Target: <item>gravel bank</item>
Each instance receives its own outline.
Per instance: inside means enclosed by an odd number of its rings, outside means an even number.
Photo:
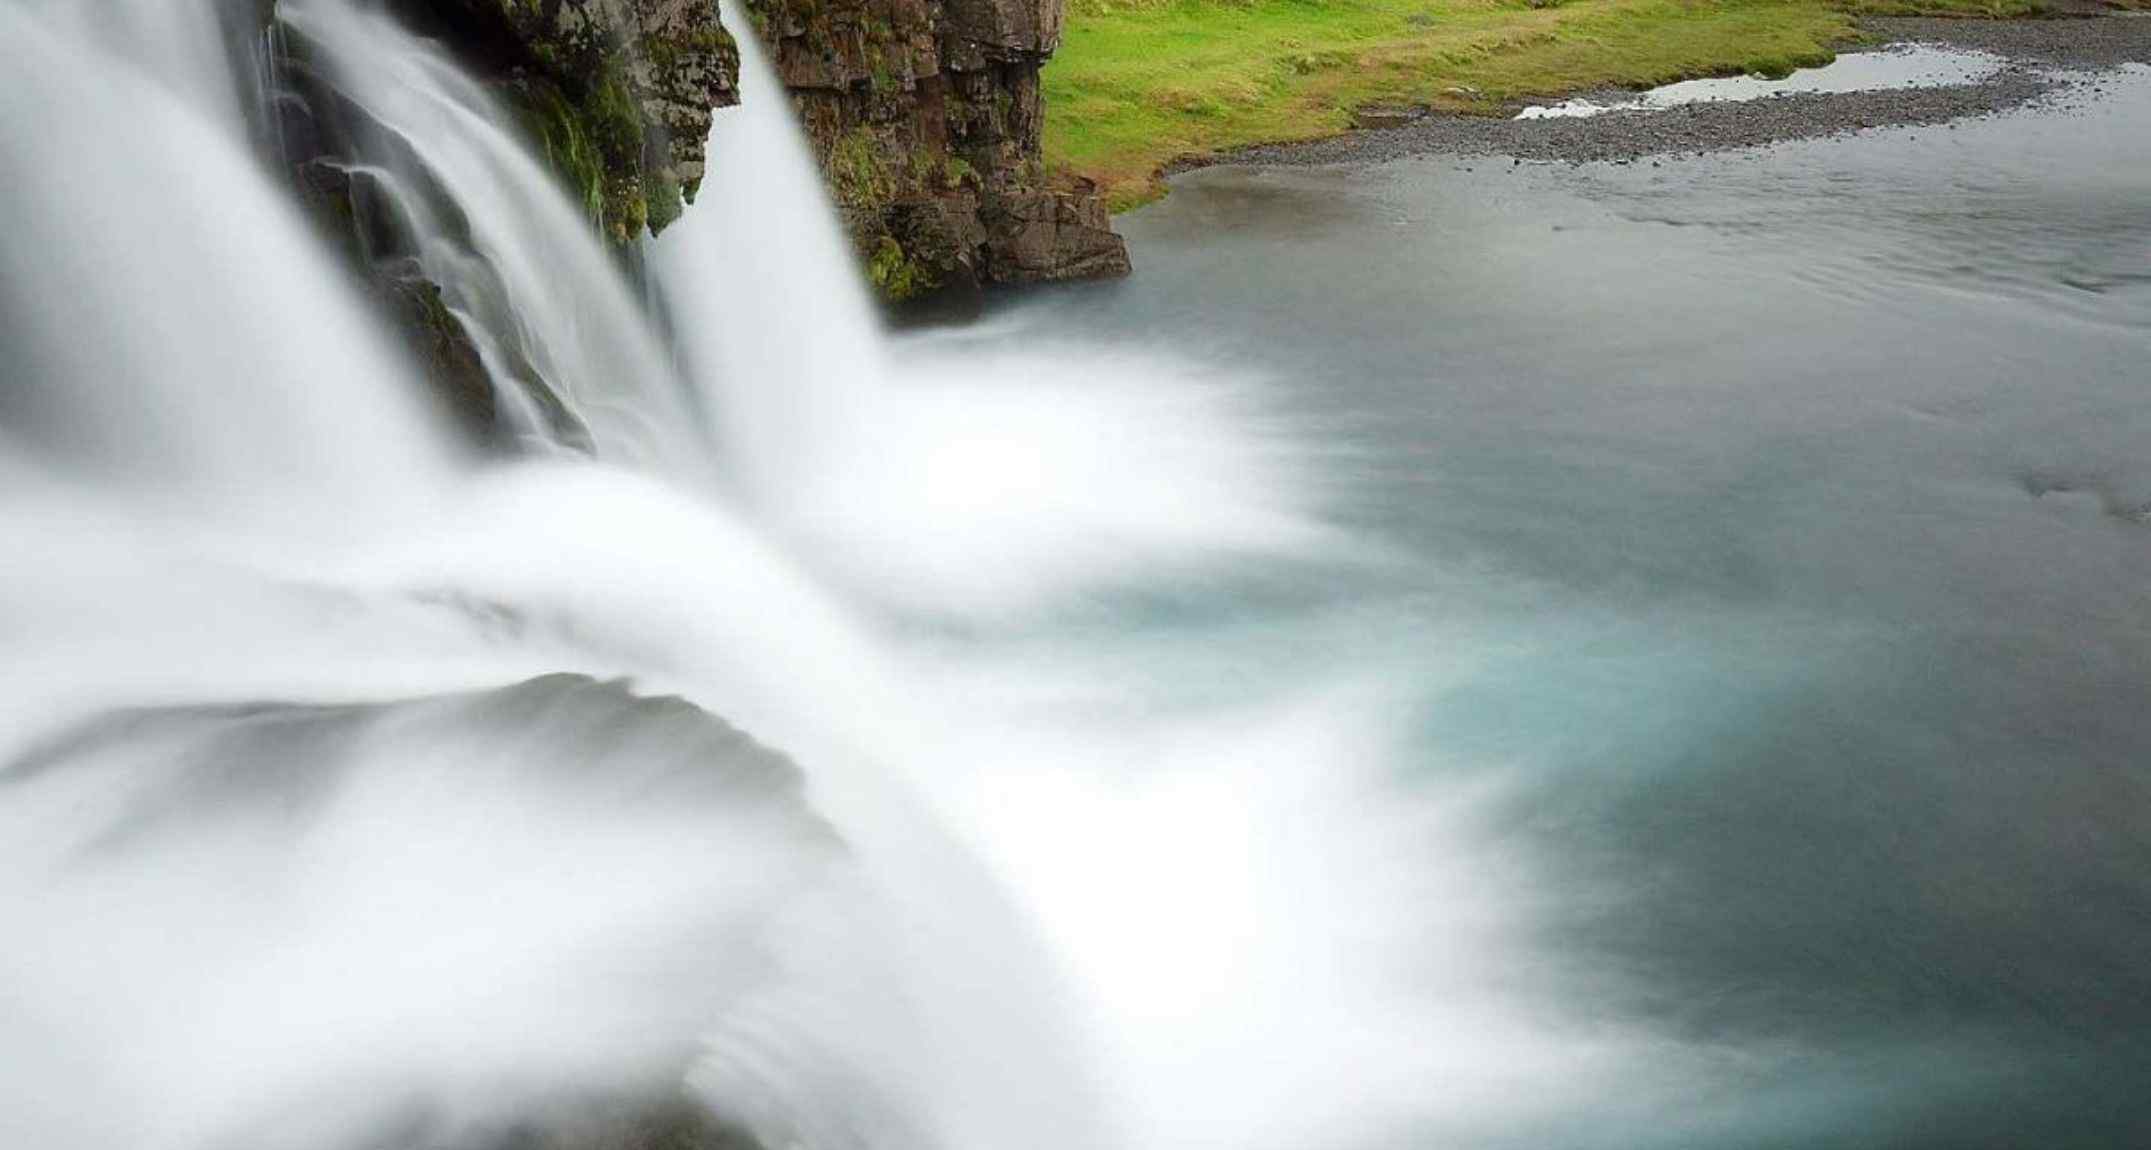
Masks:
[[[1311,143],[1256,147],[1220,156],[1208,162],[1295,165],[1377,161],[1428,153],[1507,156],[1537,161],[1626,162],[1649,157],[1732,149],[1883,127],[1925,125],[2001,113],[2043,97],[2061,97],[2101,71],[2129,63],[2151,64],[2151,16],[2101,16],[2082,18],[2004,21],[1908,19],[1879,19],[1863,22],[1863,29],[1882,43],[1928,43],[1990,52],[2009,64],[1981,82],[1956,86],[1780,96],[1735,103],[1692,104],[1658,111],[1613,111],[1590,117],[1520,120],[1435,114],[1396,128],[1362,131]]]

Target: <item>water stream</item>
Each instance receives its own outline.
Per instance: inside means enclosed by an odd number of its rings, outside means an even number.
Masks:
[[[1762,203],[1739,160],[1700,161],[1679,188],[1642,174],[1208,173],[1133,222],[1146,274],[1123,287],[1037,297],[972,330],[892,340],[878,329],[781,93],[749,45],[740,108],[720,116],[701,202],[647,251],[648,293],[629,281],[478,83],[360,0],[283,0],[283,26],[363,121],[364,163],[483,350],[521,450],[473,452],[261,157],[262,53],[202,5],[0,2],[0,177],[0,530],[0,1010],[0,1145],[60,1150],[493,1150],[510,1129],[609,1099],[682,1091],[771,1150],[1979,1145],[1964,1132],[2127,1135],[2147,1118],[2112,1092],[2141,1067],[2143,811],[2141,441],[2145,237],[2142,75],[2102,116],[1912,163],[1817,143],[1789,176],[1815,195]],[[1798,213],[1855,193],[1895,210]]]
[[[228,90],[204,92],[194,43],[37,4],[0,7],[7,41],[29,47],[0,92],[0,151],[26,222],[6,235],[6,525],[22,545],[0,588],[7,642],[0,920],[27,945],[0,960],[0,1139],[45,1147],[469,1146],[579,1099],[681,1088],[772,1147],[1232,1145],[1379,1129],[1407,1104],[1423,1026],[1465,1025],[1529,1052],[1469,1070],[1474,1081],[1591,1061],[1597,1043],[1554,1044],[1494,995],[1420,1002],[1364,934],[1410,929],[1425,870],[1341,883],[1370,831],[1465,815],[1371,801],[1386,743],[1376,689],[1349,674],[1250,695],[1176,698],[1030,648],[1038,621],[1229,574],[1252,556],[1314,564],[1334,541],[1301,483],[1306,464],[1243,383],[1100,347],[889,355],[772,82],[750,57],[749,106],[725,125],[707,206],[652,252],[675,349],[489,99],[438,50],[344,0],[291,0],[282,26],[371,132],[379,153],[352,170],[396,206],[462,319],[489,355],[499,395],[557,404],[591,435],[579,446],[522,421],[528,454],[504,462],[462,451],[418,378],[255,156],[247,93],[264,88],[251,45],[225,46]],[[1491,912],[1449,941],[1459,991],[1491,976],[1471,941],[1507,921]],[[1252,1083],[1305,1094],[1288,1107],[1246,1107]],[[1338,1077],[1337,1066],[1381,1060],[1387,1075]],[[1319,812],[1322,831],[1271,835]]]
[[[2127,1146],[2151,1134],[2137,1082],[2151,1074],[2151,870],[2151,729],[2141,703],[2151,675],[2151,405],[2151,67],[2111,72],[2096,93],[2005,116],[1632,165],[1533,165],[1458,156],[1319,168],[1217,168],[1178,177],[1171,198],[1122,221],[1143,273],[1124,285],[1009,301],[988,320],[987,347],[1084,336],[1175,348],[1301,382],[1278,397],[1285,410],[1344,446],[1357,483],[1329,503],[1331,517],[1404,552],[1398,563],[1299,586],[1314,603],[1350,604],[1329,645],[1250,639],[1243,660],[1285,677],[1350,649],[1387,659],[1387,681],[1418,684],[1406,762],[1429,778],[1492,776],[1511,788],[1502,840],[1540,867],[1539,946],[1603,977],[1560,1008],[1711,1046],[1710,1069],[1746,1079],[1726,1090],[1689,1083],[1678,1114],[1709,1126],[1674,1145],[1816,1147]],[[1621,1129],[1611,1145],[1655,1145],[1654,1134]]]

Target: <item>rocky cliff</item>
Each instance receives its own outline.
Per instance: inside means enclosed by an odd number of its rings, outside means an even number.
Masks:
[[[441,39],[490,81],[530,122],[534,140],[581,198],[592,219],[616,244],[664,227],[691,201],[702,176],[713,110],[737,102],[737,47],[718,19],[715,0],[391,0],[391,5],[408,23]]]
[[[1063,0],[747,0],[753,21],[793,97],[869,275],[887,299],[901,301],[933,295],[975,294],[980,286],[1123,275],[1129,270],[1127,253],[1093,187],[1051,183],[1041,161],[1042,104],[1038,71],[1060,42]]]
[[[631,263],[635,238],[661,230],[680,215],[702,179],[713,112],[737,101],[737,45],[719,22],[714,0],[386,0],[386,6],[411,28],[442,43],[524,120],[531,140],[582,205],[591,224]],[[281,55],[275,72],[287,98],[273,102],[275,122],[264,126],[276,153],[291,169],[296,190],[329,241],[339,247],[389,320],[402,331],[433,385],[479,439],[489,439],[498,431],[492,382],[468,333],[420,267],[407,228],[352,169],[388,158],[376,153],[401,146],[394,137],[364,130],[365,114],[344,102],[333,83],[310,66],[303,38],[272,38]],[[275,20],[275,0],[232,0],[260,4],[262,19]],[[501,349],[512,361],[521,349]]]
[[[1041,162],[1040,68],[1059,42],[1063,0],[748,0],[750,14],[799,110],[869,277],[890,302],[971,301],[983,286],[1126,274],[1128,256],[1093,188],[1051,184]],[[532,140],[582,204],[592,224],[632,263],[636,238],[661,230],[681,214],[702,179],[713,113],[738,99],[738,46],[719,22],[716,0],[384,0],[402,21],[445,45],[523,117]],[[351,176],[352,161],[367,161],[354,122],[364,118],[306,66],[304,43],[285,43],[292,56],[279,71],[297,99],[276,102],[275,150],[291,166],[299,192],[331,240],[344,248],[389,317],[406,332],[437,389],[482,437],[495,431],[494,397],[477,349],[418,264],[397,220]],[[233,0],[274,19],[275,0]]]

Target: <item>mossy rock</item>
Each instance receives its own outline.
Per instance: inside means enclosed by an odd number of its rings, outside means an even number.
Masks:
[[[715,5],[681,5],[652,0],[389,0],[394,10],[412,25],[448,44],[521,115],[534,147],[544,156],[601,235],[620,245],[675,221],[699,184],[710,115],[715,106],[736,101],[737,47],[717,20]]]
[[[895,237],[885,235],[880,238],[867,262],[867,277],[884,299],[892,303],[904,303],[923,295],[939,285],[939,277],[909,254]]]

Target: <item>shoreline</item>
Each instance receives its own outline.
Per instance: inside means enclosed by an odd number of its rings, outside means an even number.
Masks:
[[[1928,126],[2006,113],[2096,82],[2100,75],[2131,63],[2151,65],[2151,16],[2104,13],[2021,19],[1878,17],[1859,21],[1865,39],[1847,49],[1860,52],[1916,43],[1989,53],[2005,61],[1994,74],[1969,84],[1777,95],[1737,102],[1695,103],[1654,110],[1615,109],[1584,118],[1513,119],[1524,104],[1509,108],[1503,119],[1428,110],[1397,126],[1361,128],[1336,136],[1296,143],[1257,145],[1177,162],[1165,168],[1165,176],[1217,166],[1307,166],[1377,162],[1422,155],[1510,157],[1520,162],[1615,163],[1734,150],[1881,128]],[[1636,91],[1570,92],[1570,98],[1634,98]]]

